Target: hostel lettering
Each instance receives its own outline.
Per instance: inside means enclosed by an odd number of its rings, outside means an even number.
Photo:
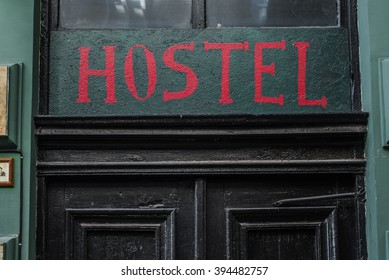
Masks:
[[[130,48],[125,58],[124,65],[124,77],[128,90],[135,99],[142,102],[146,102],[155,93],[158,80],[157,65],[155,57],[152,51],[142,44],[136,44]],[[105,78],[106,90],[106,96],[105,103],[117,103],[115,88],[115,46],[104,46],[103,49],[105,53],[105,69],[90,69],[89,65],[90,47],[81,47],[78,49],[80,54],[79,69],[79,79],[77,103],[90,103],[88,79],[92,76],[99,76]],[[279,42],[257,42],[254,46],[254,80],[255,90],[253,94],[253,101],[256,103],[269,103],[284,106],[285,94],[294,94],[285,92],[281,93],[277,96],[267,96],[263,89],[263,76],[266,75],[276,76],[276,61],[268,65],[264,65],[264,53],[277,51],[282,52],[286,50],[286,41]],[[162,97],[164,102],[168,102],[172,100],[178,100],[187,98],[195,93],[198,86],[201,81],[193,69],[175,60],[175,52],[194,52],[195,48],[200,48],[193,42],[186,44],[179,44],[168,47],[163,54],[162,61],[166,66],[174,71],[186,74],[186,84],[183,90],[174,92],[167,88],[163,90]],[[237,43],[216,43],[204,42],[202,47],[205,52],[219,52],[221,55],[221,89],[219,103],[226,105],[234,103],[233,97],[230,94],[230,74],[231,52],[245,52],[249,50],[249,42]],[[307,50],[310,45],[308,42],[297,42],[293,44],[297,51],[297,88],[298,106],[320,106],[326,109],[327,103],[327,99],[324,95],[320,100],[312,100],[307,98],[306,82],[307,70]],[[134,50],[142,49],[146,62],[148,79],[147,94],[139,94],[135,81],[136,70],[134,67]]]

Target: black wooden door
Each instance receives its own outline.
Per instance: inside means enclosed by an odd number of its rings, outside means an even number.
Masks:
[[[40,116],[35,119],[38,148],[38,200],[37,259],[366,259],[364,201],[364,139],[368,115],[361,113],[359,84],[358,43],[355,0],[297,1],[171,1],[160,6],[140,7],[138,1],[88,1],[42,0]]]
[[[366,116],[362,114],[346,114],[346,115],[298,117],[283,116],[263,118],[230,119],[226,122],[214,118],[202,119],[202,127],[193,119],[150,119],[139,124],[139,120],[113,118],[102,121],[95,118],[80,119],[44,117],[36,118],[39,149],[38,173],[39,177],[38,258],[49,259],[360,259],[366,257],[364,241],[364,171],[363,144]],[[101,133],[105,126],[110,126],[109,132]]]

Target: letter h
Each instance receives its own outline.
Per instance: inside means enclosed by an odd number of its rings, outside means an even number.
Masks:
[[[107,96],[104,103],[116,103],[117,101],[115,97],[115,53],[116,46],[103,46],[106,55],[106,59],[105,64],[106,68],[103,70],[89,69],[89,59],[90,47],[80,47],[79,50],[80,54],[79,75],[79,89],[77,103],[91,103],[88,95],[88,80],[89,76],[102,76],[106,77],[106,86]]]

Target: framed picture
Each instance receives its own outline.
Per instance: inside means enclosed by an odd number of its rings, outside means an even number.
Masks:
[[[21,64],[2,64],[0,61],[0,147],[8,150],[9,148],[13,149],[21,145],[19,135],[20,119],[18,119],[20,112],[20,104],[21,98],[19,98],[21,91],[21,83],[19,77],[20,77],[19,73],[22,66]]]
[[[0,187],[12,187],[14,184],[14,159],[12,158],[0,158]]]

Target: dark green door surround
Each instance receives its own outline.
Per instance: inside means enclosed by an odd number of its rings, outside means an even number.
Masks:
[[[358,7],[361,60],[361,75],[363,110],[370,113],[368,135],[366,148],[367,166],[366,182],[367,192],[367,227],[368,253],[370,259],[389,259],[389,214],[387,202],[389,198],[388,178],[389,158],[389,151],[384,147],[388,142],[387,136],[389,107],[385,105],[389,96],[386,85],[389,81],[389,77],[386,72],[387,58],[389,58],[389,35],[386,28],[389,24],[389,18],[387,12],[389,8],[389,3],[385,0],[358,0]]]

